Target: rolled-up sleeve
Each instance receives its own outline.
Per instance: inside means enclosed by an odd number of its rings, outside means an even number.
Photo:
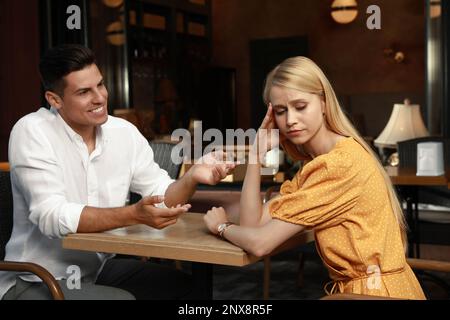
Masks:
[[[297,224],[303,225],[310,228],[321,228],[331,226],[339,223],[343,220],[342,215],[354,207],[359,197],[361,190],[361,186],[359,181],[357,172],[351,169],[351,164],[343,159],[339,159],[335,162],[318,159],[313,167],[307,168],[295,179],[286,183],[281,190],[282,196],[273,201],[270,206],[269,210],[273,218]]]
[[[29,220],[34,224],[38,226],[40,231],[45,235],[52,238],[60,238],[70,233],[76,233],[80,218],[84,205],[67,201],[63,173],[57,162],[56,158],[51,145],[43,133],[38,130],[30,128],[23,123],[18,123],[14,128],[11,134],[9,153],[9,157],[11,166],[11,177],[21,196],[25,199],[29,212]]]
[[[154,153],[148,142],[139,132],[134,132],[135,146],[134,168],[130,187],[131,191],[135,192],[143,196],[156,195],[160,195],[164,196],[167,189],[175,180],[171,178],[166,171],[160,168],[158,164],[154,160]],[[161,207],[165,207],[164,202],[158,206]]]

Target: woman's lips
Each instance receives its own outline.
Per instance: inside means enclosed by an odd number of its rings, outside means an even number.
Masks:
[[[286,135],[291,136],[297,136],[302,135],[303,131],[306,131],[304,130],[293,130],[286,133],[288,134]]]

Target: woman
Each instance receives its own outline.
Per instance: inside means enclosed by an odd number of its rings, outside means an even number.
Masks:
[[[324,287],[327,294],[350,293],[409,299],[425,299],[424,294],[414,274],[405,259],[406,239],[406,227],[402,211],[391,182],[372,150],[359,135],[342,111],[330,83],[317,65],[306,57],[294,57],[284,61],[267,76],[264,92],[264,100],[269,108],[260,128],[270,130],[279,128],[281,146],[293,159],[306,161],[292,181],[286,181],[281,187],[280,195],[263,206],[260,197],[260,175],[261,163],[249,164],[243,186],[240,207],[240,225],[230,224],[223,208],[212,208],[205,216],[205,221],[210,231],[237,245],[253,255],[265,256],[289,238],[305,229],[314,229],[317,249],[333,280]],[[262,159],[264,155],[257,151],[275,147],[276,141],[263,141],[264,134],[259,129],[256,141],[250,151],[253,159]]]

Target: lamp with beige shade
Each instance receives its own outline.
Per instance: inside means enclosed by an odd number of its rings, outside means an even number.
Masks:
[[[425,126],[420,111],[420,106],[416,104],[411,104],[409,99],[405,99],[403,104],[395,104],[389,120],[386,126],[378,137],[374,140],[374,144],[380,149],[380,154],[383,154],[384,149],[397,149],[397,142],[415,138],[429,136],[428,131]],[[387,160],[388,165],[398,166],[398,155],[395,151]]]

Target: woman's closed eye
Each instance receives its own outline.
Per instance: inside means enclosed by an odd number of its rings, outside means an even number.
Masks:
[[[282,115],[286,110],[286,108],[276,108],[274,111],[276,115]]]

